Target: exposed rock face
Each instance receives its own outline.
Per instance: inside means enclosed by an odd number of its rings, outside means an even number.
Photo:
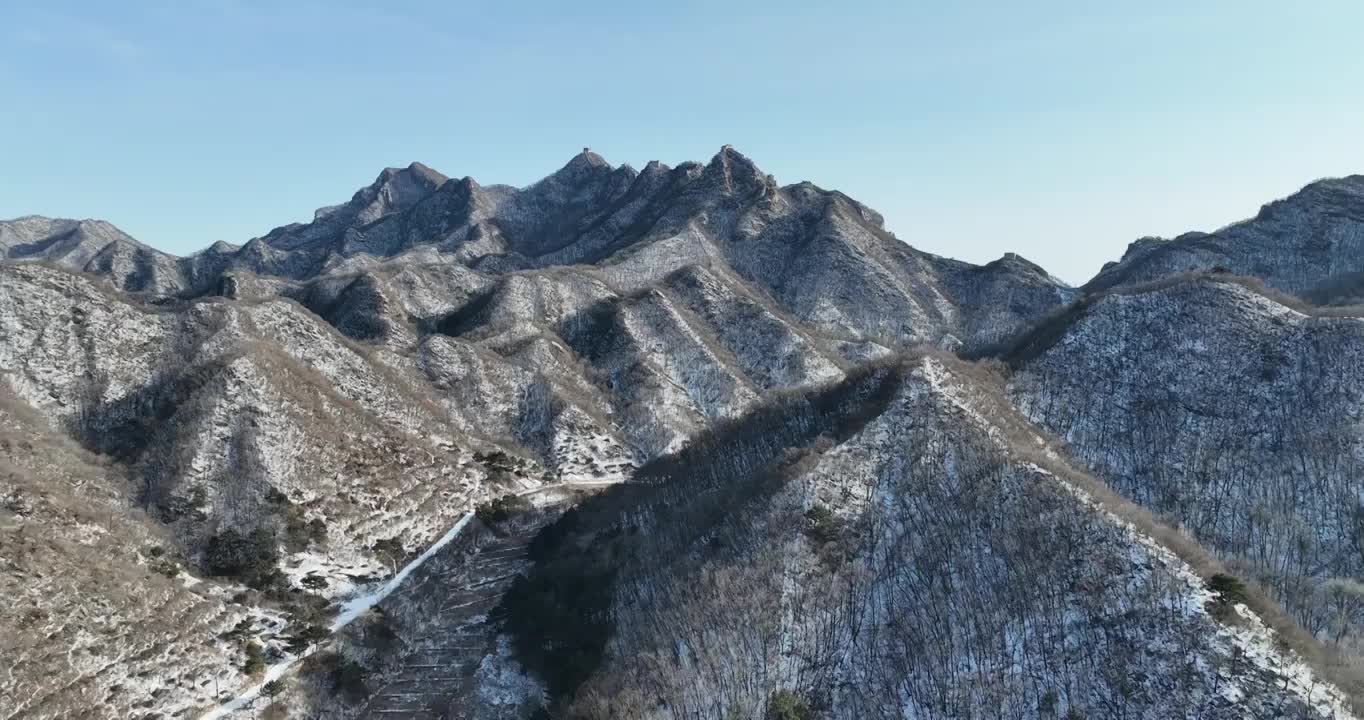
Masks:
[[[1338,277],[1364,272],[1364,174],[1313,182],[1294,195],[1265,205],[1255,217],[1211,233],[1190,232],[1171,240],[1144,238],[1130,245],[1121,260],[1105,267],[1085,288],[1092,291],[1151,280],[1187,271],[1205,271],[1221,268],[1238,275],[1260,278],[1272,287],[1297,295],[1305,295]]]
[[[323,647],[280,691],[296,711],[343,717],[460,707],[483,717],[527,718],[544,700],[597,717],[763,717],[775,703],[806,703],[833,717],[1116,715],[1343,717],[1348,668],[1323,667],[1321,641],[1348,654],[1355,641],[1350,589],[1361,568],[1357,475],[1358,320],[1318,317],[1219,277],[1085,297],[1013,253],[982,267],[925,254],[894,239],[871,208],[809,183],[782,186],[728,146],[707,163],[615,167],[587,150],[542,181],[521,189],[450,178],[419,164],[387,170],[348,201],[236,247],[223,242],[183,259],[159,253],[102,222],[23,218],[0,225],[0,443],[1,543],[0,588],[23,599],[0,617],[0,634],[23,661],[0,684],[3,717],[189,715],[234,693],[259,666]],[[1321,182],[1199,245],[1183,240],[1135,248],[1090,285],[1100,288],[1209,261],[1292,291],[1324,287],[1337,302],[1351,292],[1359,181]],[[392,573],[481,501],[554,483],[623,482],[530,539],[543,514],[513,519],[509,536],[483,522],[341,637],[327,638],[329,611]],[[1253,590],[1241,607],[1208,582],[1222,569],[1194,544],[1108,493],[1102,479],[1233,560],[1232,571],[1264,580],[1316,637],[1289,637],[1299,656],[1274,645],[1291,630]],[[918,344],[950,349],[1014,348],[1010,392],[982,367],[905,349]],[[1262,267],[1235,264],[1271,242],[1280,250]],[[115,595],[102,573],[146,588],[140,595]],[[450,593],[479,602],[480,614],[449,606]]]

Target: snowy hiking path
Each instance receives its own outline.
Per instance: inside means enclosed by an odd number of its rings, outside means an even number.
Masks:
[[[331,625],[328,640],[368,610],[377,605],[398,589],[413,572],[456,538],[475,516],[474,510],[464,514],[452,527],[422,553],[403,567],[378,589],[358,596],[342,603],[340,612]],[[217,720],[249,708],[259,699],[261,691],[267,684],[281,678],[299,662],[308,657],[327,640],[310,646],[298,655],[270,666],[266,671],[260,682],[248,688],[236,697],[201,716],[198,720]],[[617,480],[578,480],[547,485],[511,494],[515,497],[525,497],[558,489],[605,487],[621,483]]]

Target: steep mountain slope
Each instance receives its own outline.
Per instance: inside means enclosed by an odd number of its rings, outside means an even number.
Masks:
[[[1270,286],[1297,295],[1307,295],[1323,285],[1330,286],[1335,278],[1357,276],[1364,268],[1364,175],[1316,181],[1292,196],[1265,205],[1255,217],[1211,233],[1190,232],[1171,240],[1145,238],[1132,243],[1120,261],[1108,264],[1084,289],[1098,291],[1123,285],[1144,282],[1187,271],[1224,269],[1235,274],[1260,278]]]
[[[1207,586],[1218,569],[1200,551],[1066,464],[1008,406],[979,368],[932,356],[862,369],[846,382],[721,427],[680,454],[642,468],[635,481],[584,504],[538,536],[530,551],[537,564],[504,602],[517,656],[568,716],[588,718],[769,717],[775,706],[809,705],[830,717],[1334,717],[1347,714],[1340,692],[1321,682],[1252,612]],[[1154,531],[1175,542],[1175,551],[1151,538]]]
[[[1350,654],[1359,655],[1364,592],[1355,579],[1364,573],[1364,505],[1359,484],[1364,443],[1359,411],[1364,373],[1364,319],[1328,316],[1264,291],[1255,282],[1215,275],[1183,276],[1098,297],[1056,318],[1013,348],[1014,396],[1026,414],[1065,439],[1075,454],[1130,499],[1181,524],[1202,542],[1236,561],[1239,571],[1271,587],[1304,627]]]
[[[561,317],[543,307],[531,316],[515,304],[473,324],[466,340],[413,321],[385,299],[396,286],[422,290],[405,296],[409,302],[449,302],[450,273],[427,266],[392,266],[349,281],[318,279],[301,298],[337,321],[355,294],[376,298],[395,328],[360,346],[299,304],[274,293],[281,285],[240,275],[235,299],[157,300],[121,293],[97,276],[79,275],[43,264],[0,265],[0,359],[5,385],[52,430],[66,433],[111,463],[105,473],[124,501],[119,513],[149,513],[148,524],[191,576],[223,576],[204,584],[218,599],[235,598],[242,611],[210,629],[167,619],[186,644],[205,643],[223,658],[214,691],[226,693],[243,684],[252,642],[268,657],[289,657],[307,646],[325,606],[388,574],[394,561],[425,546],[477,499],[552,478],[620,478],[637,460],[677,444],[715,417],[736,413],[782,383],[840,375],[838,355],[801,351],[814,337],[700,271],[669,278],[676,288],[623,296],[608,288],[583,308],[569,302]],[[164,693],[153,702],[128,694],[98,707],[97,716],[121,717],[142,701],[152,710],[207,704],[209,693],[189,697]],[[147,608],[104,607],[109,623],[130,624]],[[571,296],[572,281],[550,284],[542,274],[531,279],[552,297]],[[201,662],[176,644],[161,658],[172,664]],[[27,696],[43,685],[34,677],[20,678],[16,694]],[[60,711],[32,709],[33,717],[60,717]],[[583,318],[600,309],[605,327]],[[714,388],[752,388],[732,397]],[[122,671],[161,673],[131,664]],[[17,615],[11,630],[26,627]]]
[[[388,574],[393,562],[431,542],[477,497],[537,481],[539,469],[477,436],[451,433],[448,417],[418,387],[291,301],[190,303],[182,306],[145,304],[93,278],[35,264],[0,266],[0,362],[6,393],[40,433],[61,432],[100,456],[99,485],[36,472],[61,459],[40,456],[15,474],[20,499],[53,496],[71,517],[95,517],[72,531],[53,519],[39,535],[65,555],[32,559],[39,577],[51,570],[64,589],[32,598],[35,611],[108,629],[73,644],[54,635],[18,656],[39,675],[15,677],[14,704],[27,717],[67,717],[74,701],[94,717],[128,717],[207,705],[244,682],[253,642],[262,658],[299,652],[328,603]],[[33,622],[25,614],[2,617],[5,637],[26,637]],[[89,662],[71,654],[40,660],[34,653],[89,645],[101,645]],[[105,488],[111,499],[68,498],[64,483]],[[5,568],[1,582],[24,586],[35,573],[23,562]],[[55,682],[87,684],[97,696],[70,688],[43,691]],[[181,577],[175,581],[143,578],[150,566]],[[193,688],[176,689],[183,669],[195,673]],[[144,657],[106,656],[151,644]],[[159,588],[195,588],[183,598]],[[95,551],[68,545],[97,543]],[[199,678],[206,663],[216,670]],[[127,587],[108,586],[114,576]]]
[[[272,704],[292,708],[300,714],[333,718],[361,717],[378,718],[440,716],[497,718],[528,703],[539,706],[542,688],[515,665],[495,610],[508,588],[528,565],[528,548],[537,532],[590,489],[556,484],[518,496],[515,502],[504,502],[501,512],[485,506],[454,539],[414,573],[409,583],[362,616],[309,659]]]
[[[327,597],[354,587],[354,579],[383,573],[391,546],[400,553],[424,546],[477,498],[508,488],[533,486],[548,473],[620,477],[634,462],[610,422],[595,413],[596,397],[588,396],[586,409],[556,400],[554,384],[482,347],[439,335],[427,336],[411,356],[355,345],[296,303],[287,300],[241,301],[205,300],[175,306],[142,304],[87,278],[42,266],[25,264],[0,268],[0,360],[5,384],[57,428],[116,462],[133,499],[172,529],[186,555],[200,557],[211,540],[229,530],[244,534],[266,527],[289,547],[281,562],[305,565],[328,580]],[[543,463],[535,459],[536,439],[550,446]]]
[[[187,576],[184,556],[160,526],[137,509],[116,470],[47,428],[41,418],[7,390],[0,387],[0,592],[6,600],[0,608],[0,718],[140,717],[171,716],[211,703],[218,688],[229,689],[241,680],[235,666],[242,650],[234,643],[217,640],[249,617],[246,608],[230,602],[230,593]]]

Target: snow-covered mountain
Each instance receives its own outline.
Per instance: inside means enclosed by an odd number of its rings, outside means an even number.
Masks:
[[[5,259],[45,261],[75,270],[108,276],[118,287],[129,290],[175,291],[184,286],[181,265],[176,258],[140,243],[108,222],[100,220],[73,220],[53,219],[37,216],[28,216],[0,223],[0,252]]]
[[[832,718],[967,717],[1349,717],[1348,699],[1316,645],[1254,590],[1230,600],[1225,569],[1182,532],[1163,525],[1066,459],[1063,446],[1037,430],[1008,404],[1002,377],[992,368],[933,354],[889,358],[851,373],[847,379],[788,397],[695,439],[685,451],[647,464],[629,482],[583,502],[540,533],[496,522],[473,529],[465,544],[442,555],[436,568],[336,642],[291,688],[286,705],[334,717],[419,717],[431,709],[476,717],[524,717],[545,702],[562,717],[763,717],[782,701]],[[500,601],[486,592],[510,572],[514,578]]]
[[[1012,388],[1017,403],[1034,421],[1065,439],[1072,453],[1126,496],[1179,525],[1279,598],[1303,627],[1345,649],[1358,648],[1364,628],[1364,551],[1364,495],[1361,490],[1364,431],[1360,415],[1364,373],[1364,317],[1304,306],[1249,281],[1218,274],[1194,274],[1118,290],[1093,300],[1027,336],[1008,356],[1016,368]]]
[[[1261,278],[1271,287],[1296,295],[1306,295],[1344,279],[1357,278],[1364,269],[1364,174],[1313,182],[1292,196],[1266,204],[1255,217],[1212,232],[1190,232],[1171,240],[1144,238],[1132,243],[1119,261],[1109,264],[1084,288],[1093,291],[1153,280],[1181,272],[1221,269],[1237,275]]]
[[[1163,276],[1188,264],[1122,261],[1081,292],[1013,253],[981,267],[920,252],[893,237],[873,209],[807,182],[782,186],[728,146],[706,163],[614,167],[589,150],[525,189],[452,178],[419,164],[386,170],[349,200],[238,246],[222,243],[181,259],[145,247],[105,222],[22,218],[0,226],[0,412],[9,456],[0,478],[0,586],[19,599],[0,614],[0,630],[25,660],[0,679],[0,718],[62,718],[78,705],[92,717],[193,717],[234,695],[266,666],[310,654],[279,682],[272,712],[301,717],[405,717],[458,708],[479,717],[529,717],[544,703],[591,717],[763,717],[778,705],[841,717],[1110,717],[1121,708],[1131,717],[1346,717],[1360,690],[1352,588],[1358,586],[1356,448],[1356,321],[1279,296],[1227,271],[1252,272],[1285,289],[1345,287],[1354,179],[1319,183],[1262,213],[1276,229],[1227,232],[1228,258],[1252,236],[1283,236],[1278,254],[1249,270],[1224,259],[1210,277]],[[373,609],[331,636],[331,616],[346,600],[376,587],[482,503],[482,513]],[[1334,265],[1309,258],[1310,233],[1333,238]],[[963,362],[940,352],[1003,356],[1014,373],[1006,383],[997,361]],[[111,596],[103,571],[146,590]],[[161,627],[142,627],[158,607],[173,608]],[[1118,269],[1159,283],[1126,287]]]
[[[1005,402],[1002,385],[980,366],[931,355],[899,358],[703,438],[680,456],[640,469],[643,486],[621,487],[586,503],[544,533],[529,578],[509,592],[507,632],[566,717],[772,717],[773,707],[801,707],[828,718],[1093,717],[1335,717],[1347,715],[1344,696],[1282,645],[1251,608],[1222,609],[1216,563],[1073,466]],[[583,612],[581,624],[558,622],[572,611]]]
[[[0,387],[0,594],[0,651],[6,671],[0,677],[0,718],[136,717],[148,708],[183,716],[213,699],[215,687],[230,689],[241,681],[236,645],[218,639],[252,616],[253,609],[233,601],[229,589],[199,579],[183,549],[160,524],[128,503],[126,479],[120,469],[48,427],[45,419],[5,387]]]
[[[109,273],[122,288],[188,296],[232,293],[241,272],[262,276],[271,292],[322,278],[362,276],[384,266],[439,266],[460,275],[458,284],[466,289],[517,274],[530,277],[565,267],[587,266],[617,293],[649,289],[676,271],[695,266],[739,280],[800,320],[843,339],[968,343],[998,339],[1047,309],[1064,303],[1074,292],[1037,267],[1013,255],[981,268],[916,251],[888,234],[878,213],[838,192],[803,183],[781,186],[728,145],[706,164],[685,163],[673,169],[653,161],[641,171],[613,165],[586,149],[561,169],[529,187],[483,186],[468,177],[455,181],[416,162],[405,169],[387,169],[346,203],[317,211],[314,222],[280,227],[235,249],[223,243],[186,258],[174,258],[139,245],[106,224],[27,218],[0,225],[10,258],[50,260],[80,270]],[[99,253],[137,256],[110,271],[88,259]],[[96,227],[100,232],[71,232],[68,227]],[[395,299],[409,306],[405,292]]]

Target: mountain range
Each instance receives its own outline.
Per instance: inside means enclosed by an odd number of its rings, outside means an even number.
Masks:
[[[1072,288],[1013,252],[981,267],[919,251],[892,235],[874,209],[807,182],[784,186],[728,145],[705,164],[614,166],[586,148],[555,173],[524,189],[448,177],[419,163],[386,170],[349,200],[245,242],[176,257],[145,246],[107,222],[26,217],[0,223],[0,580],[9,604],[0,610],[0,718],[196,718],[235,696],[267,667],[303,659],[255,704],[278,717],[882,718],[1356,717],[1364,700],[1364,498],[1359,481],[1364,383],[1364,176],[1319,181],[1221,231],[1138,241],[1085,285]],[[396,576],[407,580],[333,633],[335,613]],[[425,554],[458,521],[461,536]]]

